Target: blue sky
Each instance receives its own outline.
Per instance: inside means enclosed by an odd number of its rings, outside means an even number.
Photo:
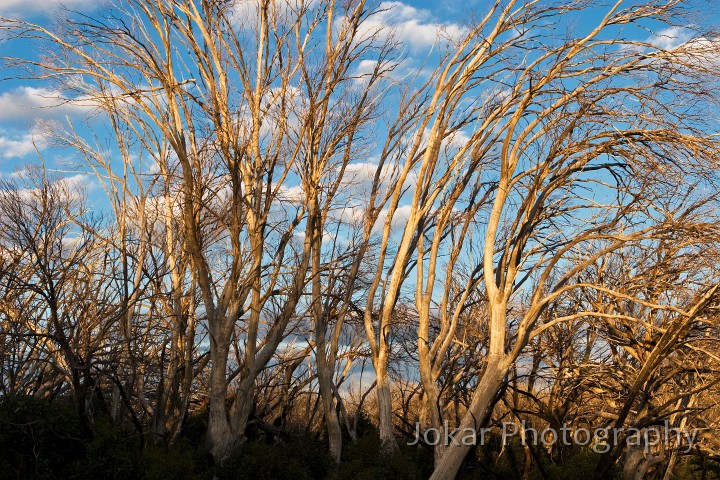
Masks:
[[[49,85],[39,81],[24,80],[13,78],[15,72],[5,68],[0,74],[0,154],[0,176],[6,177],[29,163],[37,163],[39,159],[38,150],[40,151],[47,166],[53,169],[64,170],[63,154],[52,149],[44,137],[39,123],[50,121],[64,122],[68,120],[77,122],[85,116],[87,109],[61,104],[59,96]],[[0,17],[11,18],[18,18],[42,24],[50,22],[54,16],[60,13],[60,5],[72,10],[91,13],[98,5],[98,0],[26,0],[0,0]],[[397,4],[394,9],[412,28],[408,29],[409,37],[417,43],[417,49],[429,46],[418,33],[422,33],[423,29],[433,29],[433,19],[430,11],[423,11],[421,5],[414,7],[409,4]],[[0,41],[0,54],[25,58],[33,58],[36,54],[32,45],[28,43]]]
[[[68,168],[68,153],[53,149],[44,137],[40,123],[50,121],[64,122],[70,120],[77,124],[87,115],[88,108],[59,104],[59,96],[48,85],[38,81],[21,80],[10,78],[14,73],[6,70],[0,76],[5,80],[0,81],[0,176],[8,177],[28,163],[38,163],[38,149],[48,168],[56,170],[80,184],[85,184],[90,192],[97,187],[91,176]],[[411,68],[415,65],[419,66],[436,40],[439,32],[453,36],[461,34],[473,11],[481,12],[491,4],[490,0],[467,0],[460,2],[446,0],[437,2],[428,1],[384,2],[383,6],[389,9],[375,18],[374,22],[396,26],[401,40],[405,43]],[[41,23],[50,21],[58,11],[59,0],[0,0],[0,17],[17,17]],[[597,8],[567,17],[567,25],[576,30],[582,30],[596,23],[603,8]],[[14,42],[0,41],[0,54],[31,58],[36,54],[31,44]],[[665,46],[672,46],[687,40],[691,34],[681,28],[664,31],[665,35],[655,40]],[[99,4],[98,0],[63,0],[63,4],[69,9],[90,13]],[[635,36],[639,39],[649,39],[650,32],[638,29],[622,32],[627,36]],[[710,23],[720,19],[720,15],[705,15],[701,20]],[[708,6],[707,0],[697,0],[698,5]],[[628,6],[635,2],[627,1]]]
[[[93,177],[80,169],[75,171],[67,160],[72,154],[51,148],[43,133],[43,123],[72,121],[77,127],[90,109],[62,104],[59,95],[46,82],[14,79],[15,72],[5,69],[0,75],[0,129],[0,177],[14,176],[28,163],[39,163],[41,154],[46,167],[85,185],[90,193],[99,188]],[[462,9],[455,2],[386,2],[382,5],[389,10],[377,17],[376,22],[398,25],[401,38],[406,44],[411,61],[424,58],[435,42],[440,28],[452,35],[458,35],[463,31],[462,19],[466,17],[466,9],[474,4],[481,4],[483,0],[473,0],[464,3]],[[22,19],[42,24],[50,22],[55,15],[61,14],[60,5],[72,10],[91,14],[100,2],[95,0],[0,0],[0,17]],[[36,57],[34,46],[28,43],[0,41],[0,54],[25,58]]]

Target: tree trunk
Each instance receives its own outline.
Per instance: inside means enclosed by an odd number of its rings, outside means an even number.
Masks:
[[[625,453],[625,461],[623,469],[623,478],[626,480],[641,480],[645,478],[647,473],[650,468],[661,461],[663,459],[658,455],[644,453],[646,447],[644,444],[640,447],[636,446],[628,447]]]
[[[420,425],[425,430],[432,428],[438,431],[443,431],[444,426],[440,408],[439,407],[439,392],[436,385],[433,383],[425,386],[425,391],[422,397],[420,415]],[[440,441],[433,446],[434,456],[434,464],[438,465],[445,451],[445,447],[444,442]],[[448,429],[453,430],[449,426]]]
[[[336,463],[340,463],[342,448],[342,432],[337,410],[337,404],[333,389],[333,371],[332,362],[327,361],[325,349],[325,341],[319,341],[317,345],[316,359],[318,374],[318,382],[319,390],[322,401],[329,448],[330,453]]]
[[[379,423],[379,437],[384,450],[389,453],[394,452],[398,450],[398,445],[393,432],[393,425],[392,416],[393,412],[390,380],[386,368],[386,362],[377,362],[376,373],[377,387],[377,396]]]
[[[336,408],[334,398],[329,401],[325,398],[323,398],[323,402],[325,419],[325,423],[327,431],[330,455],[332,456],[336,463],[340,464],[342,449],[342,431]],[[328,395],[332,396],[332,390]]]
[[[226,370],[229,347],[229,342],[211,340],[211,358],[212,362],[210,376],[210,400],[208,427],[206,441],[207,447],[215,462],[220,463],[230,454],[235,444],[235,439],[228,418],[225,404],[227,391],[226,376]]]
[[[231,415],[232,421],[231,428],[234,435],[236,444],[244,440],[246,430],[250,415],[253,411],[255,406],[255,383],[256,375],[249,375],[242,380],[236,393],[233,403]]]
[[[467,429],[477,430],[486,412],[502,384],[507,371],[503,366],[503,361],[494,361],[489,358],[487,367],[478,385],[469,408],[465,414],[459,428],[462,433]],[[454,480],[468,452],[474,446],[466,445],[461,442],[451,443],[446,447],[441,459],[436,465],[430,480]]]

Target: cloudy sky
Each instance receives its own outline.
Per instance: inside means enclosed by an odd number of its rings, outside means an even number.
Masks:
[[[42,129],[38,126],[40,122],[77,120],[87,113],[87,109],[61,103],[58,93],[42,82],[16,79],[14,72],[7,69],[0,74],[0,165],[0,175],[6,175],[29,163],[37,163],[39,150],[47,165],[62,170],[62,165],[56,165],[54,161],[57,154],[43,138]],[[439,35],[460,35],[464,29],[457,20],[459,12],[455,2],[385,2],[381,5],[388,10],[378,15],[371,26],[394,25],[399,36],[405,43],[410,55],[422,55],[432,47]],[[61,12],[61,6],[74,11],[90,13],[102,2],[95,0],[0,0],[0,17],[19,18],[43,24],[49,22]],[[35,55],[32,45],[25,45],[0,41],[0,54],[31,58]],[[367,62],[358,66],[360,70],[370,66]],[[433,9],[429,9],[429,4],[435,5]]]
[[[0,126],[0,176],[11,175],[29,163],[37,163],[41,154],[48,167],[61,171],[66,169],[66,152],[57,151],[46,141],[40,123],[51,121],[62,122],[73,121],[76,125],[88,113],[89,107],[64,104],[56,93],[45,82],[16,79],[11,71],[5,70],[0,77]],[[433,1],[382,2],[384,11],[373,18],[368,28],[380,26],[394,26],[399,38],[404,42],[410,66],[422,64],[438,39],[459,37],[465,30],[465,23],[474,7],[480,11],[488,5],[489,0],[466,0],[462,2],[448,0]],[[38,23],[49,22],[59,13],[60,2],[56,0],[0,0],[0,17],[11,18],[21,18]],[[662,31],[655,39],[656,43],[666,48],[671,48],[689,39],[689,31],[679,27]],[[0,54],[31,58],[36,55],[31,45],[24,45],[0,40]],[[100,2],[96,0],[63,0],[62,5],[68,9],[91,14]],[[590,11],[572,19],[576,27],[590,26],[597,21],[599,12]],[[372,60],[368,59],[358,63],[358,74],[372,66]],[[638,32],[639,38],[649,33]],[[66,172],[75,177],[78,172]],[[89,175],[88,182],[92,183]]]

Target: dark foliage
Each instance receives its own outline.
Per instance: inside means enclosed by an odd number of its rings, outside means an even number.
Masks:
[[[432,472],[433,454],[427,447],[402,445],[400,451],[393,455],[384,453],[378,440],[378,432],[369,419],[360,417],[357,441],[346,443],[341,464],[336,466],[327,453],[327,446],[312,433],[299,432],[272,443],[251,440],[220,465],[212,465],[204,449],[206,414],[200,413],[188,416],[181,436],[170,449],[156,445],[152,442],[140,442],[132,428],[124,429],[101,417],[95,419],[92,438],[83,438],[81,425],[74,409],[62,400],[51,401],[29,397],[0,397],[0,480],[110,479],[185,480],[217,478],[221,480],[289,480],[338,479],[361,480],[388,479],[411,480],[428,478]],[[469,455],[459,476],[463,479],[523,479],[523,467],[527,450],[517,439],[503,448],[499,438],[490,437],[485,445],[476,447],[475,455]],[[535,466],[524,479],[578,479],[590,472],[597,461],[597,454],[587,450],[577,450],[560,462],[540,447],[533,450],[541,467]],[[697,478],[720,479],[720,464],[710,459],[693,456],[681,459],[674,471],[674,478],[690,480]]]

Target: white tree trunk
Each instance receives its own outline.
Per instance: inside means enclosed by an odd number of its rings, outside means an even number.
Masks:
[[[336,463],[340,463],[342,450],[342,431],[337,409],[337,404],[333,390],[333,377],[332,362],[328,362],[325,353],[325,342],[323,341],[318,343],[317,350],[317,362],[319,392],[322,400],[323,410],[330,454]]]
[[[504,362],[494,362],[489,360],[488,365],[477,387],[468,410],[465,414],[459,428],[461,432],[470,429],[478,430],[481,421],[503,382],[507,369],[503,367]],[[475,446],[465,445],[460,440],[456,443],[451,441],[449,445],[444,448],[444,452],[439,462],[437,462],[430,480],[454,480],[467,453]]]
[[[227,390],[226,377],[226,369],[229,346],[227,342],[217,342],[213,349],[211,340],[211,358],[212,362],[210,376],[210,389],[208,430],[206,436],[207,447],[214,460],[219,463],[230,454],[235,444],[235,439],[229,422],[225,403]]]
[[[378,429],[379,427],[379,437],[384,450],[388,452],[393,452],[398,450],[398,445],[393,432],[393,423],[392,418],[393,412],[391,388],[390,380],[384,362],[376,368],[378,415],[379,419]]]

